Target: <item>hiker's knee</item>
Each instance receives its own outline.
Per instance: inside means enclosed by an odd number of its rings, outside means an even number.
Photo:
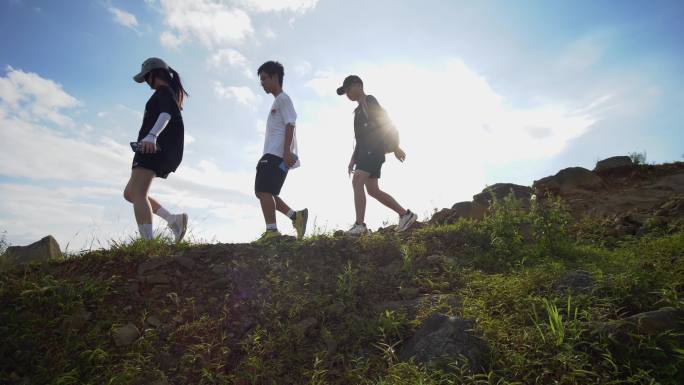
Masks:
[[[132,203],[133,201],[133,197],[130,191],[128,186],[127,185],[123,192],[123,196],[125,200]]]
[[[269,199],[273,200],[273,198],[272,194],[265,192],[255,192],[256,197],[260,200]]]
[[[366,185],[366,190],[367,188],[368,195],[374,198],[378,198],[382,193],[382,191],[376,186],[370,186]]]

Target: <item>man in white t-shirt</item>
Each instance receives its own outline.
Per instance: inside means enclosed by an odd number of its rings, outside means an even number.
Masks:
[[[272,94],[275,98],[268,115],[263,155],[258,163],[255,181],[255,192],[260,202],[266,224],[266,232],[262,235],[261,239],[279,235],[277,227],[275,211],[279,211],[290,218],[297,232],[297,236],[300,240],[305,234],[308,215],[308,210],[293,211],[279,196],[280,192],[289,170],[300,166],[300,162],[297,155],[297,149],[295,129],[297,115],[290,97],[282,89],[284,70],[282,64],[274,61],[268,61],[259,67],[257,72],[260,78],[261,85],[266,93]]]

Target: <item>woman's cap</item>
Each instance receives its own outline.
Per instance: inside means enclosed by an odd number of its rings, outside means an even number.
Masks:
[[[149,58],[143,62],[141,67],[141,71],[133,77],[133,80],[137,82],[137,83],[141,83],[145,81],[145,76],[151,71],[155,69],[160,69],[158,68],[169,70],[169,67],[162,59],[153,57]]]
[[[345,78],[341,87],[337,88],[337,93],[338,95],[342,95],[346,93],[347,89],[353,84],[358,83],[363,84],[361,78],[355,75],[350,75]]]

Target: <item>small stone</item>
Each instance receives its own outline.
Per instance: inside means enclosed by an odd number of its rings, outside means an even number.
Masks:
[[[138,275],[141,276],[150,271],[158,269],[158,268],[168,264],[172,261],[170,258],[159,257],[143,262],[138,265]]]
[[[420,292],[420,288],[405,287],[401,287],[399,290],[399,296],[404,299],[408,300],[409,299],[413,299],[419,296]]]
[[[160,327],[162,323],[160,319],[157,316],[153,315],[146,319],[147,324],[151,326],[156,328]]]
[[[156,285],[170,284],[172,280],[170,279],[172,278],[167,275],[159,273],[157,273],[146,277],[145,282],[149,284]]]
[[[337,302],[327,306],[324,308],[324,312],[331,315],[338,316],[342,315],[345,309],[345,307],[343,303],[341,303]]]
[[[379,270],[382,274],[391,275],[395,275],[401,272],[403,268],[403,264],[402,261],[398,260],[394,260],[388,264],[379,268]]]
[[[316,326],[318,322],[317,322],[316,318],[310,317],[309,317],[302,320],[296,324],[292,326],[292,328],[295,332],[299,334],[304,335],[312,328]]]
[[[128,323],[128,324],[113,331],[113,338],[116,346],[124,346],[129,345],[139,338],[140,332],[138,328],[132,323]]]
[[[195,262],[191,259],[186,257],[180,256],[173,256],[173,261],[185,268],[189,270],[192,270],[195,266]]]
[[[125,312],[129,312],[134,308],[130,305],[128,305],[124,307],[123,310]]]
[[[447,257],[446,257],[442,255],[431,255],[427,257],[426,256],[426,261],[431,264],[435,265],[439,265],[443,264],[447,261]]]
[[[211,272],[218,275],[222,275],[227,273],[231,269],[227,266],[222,264],[218,264],[211,267]]]
[[[232,282],[232,280],[228,277],[223,277],[215,280],[211,282],[207,285],[209,288],[220,289],[227,288]]]
[[[182,316],[181,315],[177,315],[173,317],[172,320],[178,324],[180,324],[184,323],[184,320]]]
[[[73,314],[64,320],[64,326],[69,329],[78,330],[82,329],[87,323],[90,320],[92,313],[82,308],[80,308]]]

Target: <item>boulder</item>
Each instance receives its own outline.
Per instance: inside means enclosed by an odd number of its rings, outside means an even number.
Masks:
[[[463,357],[467,358],[471,370],[475,372],[484,370],[489,366],[490,358],[490,350],[486,342],[473,334],[474,321],[461,319],[440,314],[434,313],[427,318],[407,343],[403,347],[398,359],[407,361],[413,358],[416,362],[431,365],[437,365]]]
[[[533,192],[533,189],[529,187],[510,183],[498,183],[484,189],[482,192],[473,196],[473,201],[482,205],[487,206],[491,203],[493,194],[498,201],[503,199],[512,193],[516,199],[528,202]]]
[[[11,246],[7,248],[5,255],[9,264],[20,265],[25,265],[31,262],[44,262],[50,260],[62,258],[62,254],[58,243],[53,236],[49,235],[40,240],[27,246]]]
[[[484,218],[487,208],[487,207],[479,203],[467,201],[454,204],[451,208],[446,208],[441,210],[433,215],[429,222],[433,224],[449,224],[457,222],[461,218],[480,220]]]
[[[582,270],[575,271],[572,271],[565,274],[561,277],[556,286],[556,292],[559,294],[570,294],[585,293],[590,291],[594,285],[594,280],[590,273]]]
[[[666,307],[660,309],[636,314],[626,318],[601,324],[597,326],[594,332],[598,334],[609,338],[619,344],[627,344],[635,335],[656,336],[669,331],[677,333],[681,336],[684,331],[684,310],[671,307]]]
[[[615,156],[597,162],[594,171],[597,172],[603,172],[609,170],[625,168],[630,168],[635,165],[632,160],[629,156]]]
[[[571,167],[559,171],[556,175],[547,177],[534,182],[533,187],[537,196],[544,196],[547,192],[556,195],[565,195],[585,191],[595,191],[603,187],[604,183],[601,177],[591,171],[581,167]]]

